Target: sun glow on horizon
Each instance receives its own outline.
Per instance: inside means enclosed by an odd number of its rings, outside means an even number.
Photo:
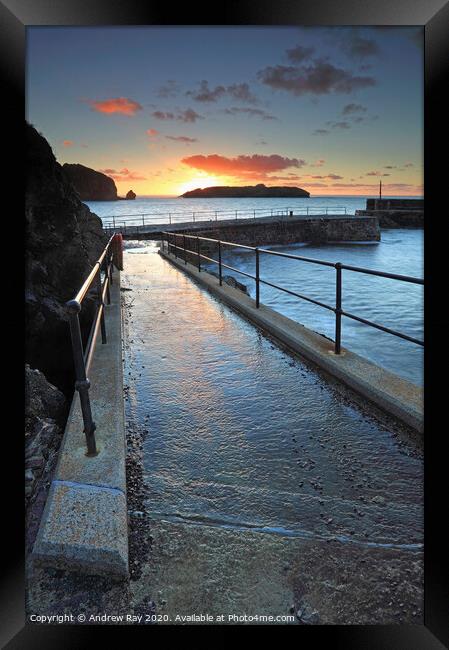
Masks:
[[[180,194],[200,188],[202,189],[204,188],[222,185],[225,183],[215,176],[197,176],[192,179],[188,181],[182,183],[177,186],[177,190]]]

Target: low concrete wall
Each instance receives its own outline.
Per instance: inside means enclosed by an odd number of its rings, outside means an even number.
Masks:
[[[341,355],[335,355],[333,342],[288,318],[261,304],[258,310],[255,305],[255,301],[239,290],[225,285],[220,287],[218,279],[206,272],[199,272],[195,266],[169,255],[164,251],[160,251],[161,255],[171,263],[186,273],[230,306],[291,349],[333,376],[360,395],[388,414],[396,418],[419,433],[423,433],[423,389],[385,370],[342,347]]]
[[[343,241],[380,241],[380,232],[377,219],[372,217],[357,217],[353,216],[341,217],[308,217],[291,217],[276,221],[271,220],[263,222],[250,223],[236,222],[223,226],[219,223],[215,227],[197,228],[188,234],[224,240],[241,244],[253,246],[307,242],[321,243]]]
[[[402,209],[400,210],[377,210],[356,210],[356,216],[372,216],[377,218],[381,228],[424,228],[424,210],[418,210]]]
[[[93,574],[103,574],[128,577],[128,534],[125,459],[125,434],[121,330],[120,275],[119,271],[114,271],[114,283],[111,288],[111,304],[105,307],[107,343],[102,346],[101,337],[97,344],[89,378],[91,382],[90,394],[93,417],[96,426],[97,456],[88,458],[85,454],[86,450],[82,416],[78,394],[75,393],[60,450],[60,455],[31,557],[37,565],[79,570]]]
[[[182,223],[159,226],[130,226],[120,230],[124,237],[130,239],[144,239],[161,240],[163,231],[182,233],[234,242],[253,246],[275,244],[286,244],[300,242],[312,242],[319,243],[343,241],[380,241],[380,230],[377,218],[372,216],[332,215],[296,215],[290,216],[284,216],[250,218],[238,220],[234,219],[215,221],[205,221],[193,223]]]
[[[424,200],[422,199],[409,198],[405,199],[394,199],[386,198],[382,199],[376,198],[366,199],[366,210],[405,210],[409,211],[414,210],[424,211]]]

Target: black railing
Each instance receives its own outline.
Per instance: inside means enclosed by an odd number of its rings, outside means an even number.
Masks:
[[[343,310],[342,305],[342,271],[344,270],[376,276],[414,284],[423,285],[425,280],[408,276],[379,271],[316,259],[230,242],[192,235],[167,232],[163,232],[162,247],[166,245],[168,254],[174,253],[177,258],[180,250],[183,261],[187,265],[187,254],[193,255],[199,271],[201,271],[201,259],[219,265],[219,284],[222,285],[222,269],[225,268],[245,276],[255,281],[256,295],[256,308],[260,308],[260,284],[266,285],[304,300],[331,311],[335,314],[335,333],[334,350],[337,355],[341,353],[341,320],[342,316],[349,318],[423,347],[425,342],[415,338]],[[276,256],[334,268],[336,273],[335,278],[335,305],[330,305],[260,278],[260,254]],[[254,251],[255,255],[255,276],[227,264],[222,261],[222,246],[238,248]],[[215,243],[218,248],[218,261],[201,253],[201,241]],[[196,240],[196,250],[186,249],[186,239]],[[183,246],[178,246],[179,237],[183,237]]]
[[[234,210],[183,211],[183,212],[128,214],[102,217],[103,227],[109,229],[137,232],[147,226],[162,225],[208,221],[247,219],[261,217],[270,217],[328,215],[347,215],[346,206],[312,206],[300,205],[291,207],[261,208]]]
[[[109,240],[103,252],[75,297],[66,303],[69,319],[75,374],[75,388],[79,394],[85,433],[87,449],[86,456],[97,456],[95,436],[96,425],[93,420],[89,394],[90,382],[88,378],[99,332],[101,331],[102,344],[107,344],[105,317],[105,302],[110,305],[110,287],[113,283],[113,267],[115,260],[115,244],[113,235]],[[84,300],[94,285],[96,296],[96,306],[95,315],[85,347],[83,346],[79,316]],[[101,276],[102,271],[104,275],[103,283]]]

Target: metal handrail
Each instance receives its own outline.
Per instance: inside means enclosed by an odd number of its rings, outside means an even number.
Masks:
[[[235,210],[219,210],[193,211],[158,213],[140,213],[117,215],[107,215],[102,218],[104,228],[108,229],[113,228],[124,228],[133,228],[137,229],[147,225],[168,224],[185,222],[210,221],[218,221],[220,215],[220,220],[224,215],[231,220],[242,218],[256,218],[256,214],[263,212],[268,216],[287,216],[295,211],[297,215],[330,214],[336,213],[346,215],[347,211],[346,206],[307,206],[301,205],[300,206],[269,208],[259,208]],[[136,223],[130,223],[130,220],[122,221],[123,218],[132,219]],[[152,220],[148,220],[147,217],[152,217]]]
[[[105,317],[105,302],[110,305],[110,287],[113,283],[113,268],[115,261],[115,234],[109,240],[105,248],[73,300],[69,300],[65,305],[68,312],[76,381],[75,388],[79,394],[85,433],[87,449],[86,456],[97,456],[97,451],[95,437],[96,426],[93,420],[89,394],[90,382],[88,378],[99,333],[101,331],[102,344],[107,344]],[[84,299],[92,287],[96,282],[97,307],[85,347],[83,346],[79,316]],[[101,275],[102,270],[104,274],[104,280],[102,284]]]
[[[336,263],[272,250],[198,236],[164,231],[162,235],[162,247],[167,244],[167,254],[174,252],[176,257],[178,250],[183,251],[183,259],[187,265],[187,253],[196,256],[198,269],[201,272],[201,258],[219,265],[219,284],[222,285],[222,268],[230,269],[256,281],[256,308],[260,308],[260,284],[264,284],[322,307],[335,313],[335,332],[334,351],[337,355],[341,353],[341,320],[342,316],[346,317],[421,346],[425,346],[423,341],[374,322],[353,314],[342,309],[342,270],[361,273],[424,286],[424,280],[419,278],[348,265],[337,262]],[[261,253],[334,268],[336,272],[335,297],[335,306],[328,305],[308,296],[303,295],[260,278],[260,257]],[[222,262],[222,245],[254,251],[256,256],[256,274],[252,275]],[[218,247],[218,261],[200,253],[200,241],[215,242]],[[196,239],[197,250],[195,251],[186,248],[186,239]],[[178,246],[176,237],[183,237],[183,246]]]

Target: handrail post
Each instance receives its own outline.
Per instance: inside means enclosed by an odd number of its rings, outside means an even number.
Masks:
[[[106,254],[103,264],[103,268],[105,276],[106,288],[106,295],[107,303],[109,306],[111,301],[110,298],[109,275],[109,264],[108,257]]]
[[[200,245],[200,241],[198,236],[196,237],[197,241],[197,247],[198,265],[198,271],[201,272],[201,264]]]
[[[342,285],[342,272],[341,263],[337,262],[335,265],[336,273],[336,302],[335,313],[336,317],[335,326],[335,354],[340,354],[341,350],[341,327]]]
[[[110,284],[112,287],[113,283],[113,278],[114,258],[114,250],[113,248],[110,257],[109,272]]]
[[[99,265],[97,273],[97,288],[98,310],[104,305],[102,298],[102,293],[101,272],[101,268]],[[102,345],[107,343],[104,309],[103,309],[100,320],[101,329]]]
[[[219,285],[222,286],[222,255],[221,246],[221,242],[219,239],[218,244],[218,251],[219,271]]]
[[[72,346],[72,350],[76,377],[75,388],[79,394],[85,433],[87,449],[86,456],[92,457],[97,455],[95,436],[96,425],[93,421],[89,395],[90,382],[86,376],[86,370],[84,360],[83,348],[79,318],[79,313],[81,309],[81,305],[78,301],[72,300],[65,304],[69,314],[69,320]]]
[[[260,267],[259,254],[259,250],[256,246],[255,250],[256,256],[256,308],[259,308],[260,300],[260,276],[259,271]]]
[[[184,263],[187,264],[186,253],[186,239],[185,235],[183,235],[183,239],[184,255]]]

